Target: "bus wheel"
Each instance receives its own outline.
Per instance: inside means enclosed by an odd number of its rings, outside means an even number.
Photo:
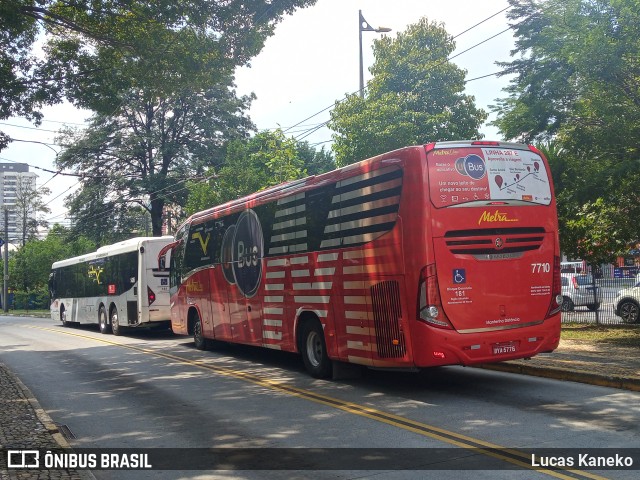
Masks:
[[[99,325],[100,331],[102,334],[106,334],[110,333],[110,325],[108,321],[107,316],[106,310],[104,306],[101,306],[99,310]]]
[[[301,351],[305,367],[312,377],[317,378],[326,378],[330,376],[332,372],[332,363],[328,356],[323,331],[321,325],[316,321],[304,323],[302,335]]]
[[[113,335],[117,336],[121,335],[122,331],[122,329],[119,324],[119,322],[117,308],[114,307],[111,314],[111,328]]]
[[[196,312],[193,319],[194,323],[193,328],[193,332],[194,342],[196,349],[201,350],[207,350],[207,342],[202,331],[202,325],[198,314]]]

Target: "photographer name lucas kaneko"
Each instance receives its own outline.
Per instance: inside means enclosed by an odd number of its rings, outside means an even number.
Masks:
[[[574,455],[564,455],[552,456],[531,454],[531,464],[533,467],[550,468],[562,468],[566,467],[593,468],[624,469],[638,469],[638,463],[634,461],[634,457],[619,454],[599,455],[595,455],[587,453],[579,453]]]

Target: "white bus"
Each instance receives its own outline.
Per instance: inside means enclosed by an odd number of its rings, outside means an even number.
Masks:
[[[100,248],[95,252],[53,263],[49,281],[49,289],[51,297],[51,316],[54,321],[61,321],[63,325],[73,324],[99,324],[101,333],[122,334],[123,328],[160,325],[170,326],[169,271],[158,267],[158,254],[162,248],[171,242],[173,237],[138,237]]]

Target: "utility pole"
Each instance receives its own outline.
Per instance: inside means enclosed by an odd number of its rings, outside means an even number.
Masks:
[[[8,247],[9,242],[8,235],[8,230],[9,214],[8,210],[5,205],[4,212],[4,229],[6,238],[4,244],[4,279],[2,303],[4,313],[8,313]]]
[[[362,31],[372,31],[378,33],[386,33],[391,31],[391,28],[383,27],[373,28],[364,18],[360,9],[359,11],[359,87],[360,87],[359,91],[361,98],[364,98],[364,76],[362,36]]]

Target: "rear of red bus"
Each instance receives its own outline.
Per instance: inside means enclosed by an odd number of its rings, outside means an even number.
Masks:
[[[543,155],[533,147],[511,143],[462,141],[426,144],[426,167],[422,171],[426,183],[424,219],[426,223],[428,247],[418,282],[417,328],[412,329],[414,361],[417,366],[456,364],[470,365],[530,357],[557,348],[560,336],[560,310],[561,288],[557,213],[549,167]]]

